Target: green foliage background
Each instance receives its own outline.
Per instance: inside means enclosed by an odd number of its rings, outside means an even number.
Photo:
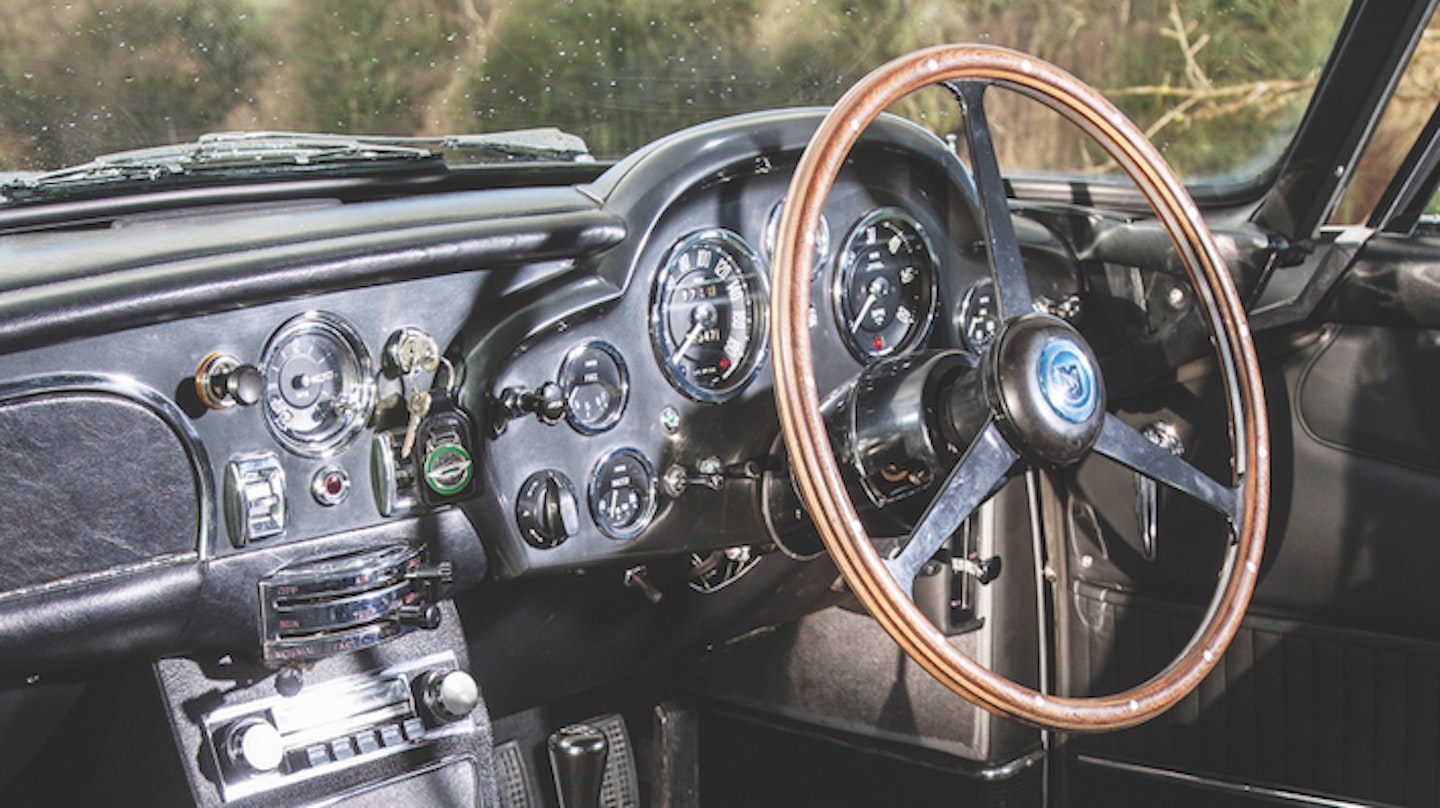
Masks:
[[[490,131],[552,124],[583,136],[599,156],[615,156],[689,124],[758,108],[831,103],[856,79],[885,60],[913,49],[949,41],[979,41],[1017,47],[1059,64],[1112,96],[1157,141],[1184,175],[1201,176],[1246,170],[1249,161],[1270,155],[1299,116],[1343,16],[1345,0],[1191,0],[1157,3],[1104,0],[875,0],[865,3],[816,0],[736,0],[675,3],[664,0],[159,0],[123,3],[83,0],[54,5],[0,0],[7,24],[0,32],[0,170],[59,168],[107,151],[186,140],[217,129],[287,129],[395,134]],[[1013,169],[1080,170],[1102,168],[1094,151],[1035,105],[1000,102],[993,122],[1003,163]],[[951,103],[938,91],[909,98],[899,109],[943,134],[959,127]]]

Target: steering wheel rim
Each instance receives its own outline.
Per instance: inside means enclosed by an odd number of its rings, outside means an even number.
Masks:
[[[797,488],[841,574],[866,609],[911,658],[952,691],[985,709],[1038,727],[1079,732],[1115,730],[1141,723],[1168,709],[1199,685],[1224,652],[1248,606],[1260,570],[1269,500],[1268,428],[1258,363],[1240,299],[1212,237],[1187,191],[1139,129],[1099,93],[1058,67],[1010,49],[981,45],[943,45],[908,54],[881,66],[854,85],[826,115],[803,154],[789,188],[778,230],[772,276],[771,339],[777,409]],[[1096,450],[1204,501],[1230,519],[1231,538],[1215,595],[1193,637],[1177,658],[1147,682],[1115,694],[1080,698],[1048,695],[993,673],[959,651],[925,618],[907,594],[910,585],[892,573],[893,560],[880,559],[849,497],[822,418],[810,349],[808,264],[822,211],[839,169],[868,124],[891,104],[912,91],[934,84],[947,86],[965,109],[966,127],[991,270],[1006,328],[1026,318],[1031,303],[982,105],[984,88],[996,84],[1026,95],[1061,114],[1101,145],[1133,180],[1172,239],[1201,302],[1225,386],[1234,472],[1229,488],[1209,479],[1184,461],[1170,457],[1098,406],[1103,421],[1082,451]],[[1008,476],[1014,464],[1035,458],[1025,447],[1011,448],[1017,441],[1003,407],[998,407],[935,500],[951,497],[964,506],[962,519]],[[927,512],[910,540],[925,560],[949,534],[919,541],[931,520]],[[1005,467],[992,486],[957,480],[986,467]]]

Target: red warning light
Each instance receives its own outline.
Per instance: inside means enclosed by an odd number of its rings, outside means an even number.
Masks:
[[[882,337],[876,336],[874,339],[874,348],[877,350],[882,350],[884,347],[884,342]]]
[[[718,365],[722,372],[728,370],[731,364],[730,360],[726,357],[722,357],[719,361]]]

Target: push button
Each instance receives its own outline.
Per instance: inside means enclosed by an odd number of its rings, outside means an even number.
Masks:
[[[330,745],[333,758],[336,762],[347,760],[355,756],[355,749],[349,736],[332,741]]]
[[[396,724],[388,724],[383,726],[378,730],[381,743],[387,747],[391,747],[401,745],[405,743],[405,739],[402,733],[400,726]]]
[[[306,764],[312,768],[323,765],[331,761],[329,749],[325,744],[318,744],[306,748],[305,753]]]
[[[355,735],[354,738],[355,745],[361,755],[366,754],[379,750],[380,746],[374,731],[364,731]]]

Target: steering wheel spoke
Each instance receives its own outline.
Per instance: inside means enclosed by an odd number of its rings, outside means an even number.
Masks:
[[[1225,516],[1233,526],[1237,524],[1241,504],[1239,489],[1224,486],[1179,457],[1154,443],[1112,414],[1107,413],[1099,436],[1093,448],[1097,452],[1145,476],[1191,497]]]
[[[958,529],[965,520],[998,489],[1007,478],[1019,457],[991,420],[984,428],[951,472],[940,491],[924,513],[909,539],[897,553],[884,561],[885,565],[908,596],[912,594],[913,582],[923,566]]]
[[[981,214],[985,229],[985,244],[991,272],[999,302],[999,314],[1004,322],[1031,311],[1032,299],[1022,261],[983,101],[987,84],[979,81],[953,81],[944,83],[962,106],[964,127]]]

